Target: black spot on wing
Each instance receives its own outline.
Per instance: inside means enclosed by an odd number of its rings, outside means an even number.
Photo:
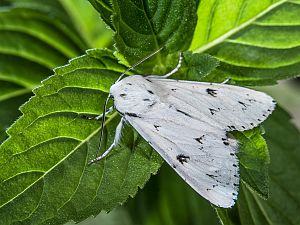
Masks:
[[[125,112],[124,114],[128,116],[133,117],[141,118],[141,116],[140,116],[135,113],[133,113]]]
[[[185,115],[186,116],[191,117],[189,118],[193,117],[189,114],[176,108],[176,111]]]
[[[246,107],[248,106],[244,103],[240,101],[237,102],[245,107]]]
[[[158,128],[162,127],[158,125],[156,125],[154,124],[155,129],[158,131],[160,130]]]
[[[219,175],[207,174],[205,174],[209,177],[214,179],[218,177],[219,177]]]
[[[226,126],[231,130],[236,130],[236,127],[232,125],[233,126]]]
[[[187,163],[190,158],[189,156],[185,156],[184,154],[180,154],[178,155],[177,155],[176,159],[182,164]]]
[[[254,99],[246,99],[251,103],[256,102],[256,100]],[[247,96],[249,96],[248,93]]]
[[[220,111],[220,108],[217,109],[209,108],[211,115],[214,115],[215,113]]]
[[[154,94],[152,90],[147,90],[148,92],[149,93],[153,95]]]
[[[208,94],[214,97],[218,96],[217,95],[217,90],[208,88],[207,87],[206,91]]]
[[[153,82],[149,79],[145,79],[149,82],[151,83]]]
[[[154,100],[149,106],[150,107],[154,106],[156,103]]]
[[[203,135],[197,138],[194,138],[195,140],[201,144],[203,144],[202,141],[205,135]]]
[[[229,145],[229,142],[227,141],[223,141],[223,144],[227,146]]]
[[[247,106],[244,102],[238,101],[239,104],[242,105],[242,110],[246,110],[247,108]]]
[[[119,97],[124,97],[128,95],[124,93],[123,93],[119,95],[121,96]]]
[[[148,105],[149,107],[149,108],[153,106],[158,102],[154,101],[150,100],[152,99],[146,98],[142,100],[146,102],[152,102]]]

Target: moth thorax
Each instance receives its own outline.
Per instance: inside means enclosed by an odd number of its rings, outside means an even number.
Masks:
[[[112,86],[111,85],[110,93],[114,98],[114,102],[115,106],[119,112],[124,113],[143,113],[149,110],[149,108],[153,107],[157,101],[158,96],[156,95],[155,90],[153,86],[150,81],[139,75],[136,75],[125,78]]]

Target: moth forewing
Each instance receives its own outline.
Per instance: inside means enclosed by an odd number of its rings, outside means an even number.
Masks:
[[[139,75],[134,75],[121,80],[111,87],[110,93],[114,98],[114,106],[127,122],[131,124],[138,132],[174,169],[193,189],[216,206],[227,208],[233,206],[238,194],[239,178],[239,171],[237,153],[237,141],[227,137],[227,132],[235,130],[241,131],[251,129],[265,120],[275,107],[275,102],[271,97],[261,92],[232,85],[195,82],[166,79],[157,76],[143,77]]]

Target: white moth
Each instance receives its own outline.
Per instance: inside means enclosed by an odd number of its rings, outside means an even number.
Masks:
[[[238,144],[236,140],[227,136],[227,132],[235,130],[242,131],[251,129],[259,125],[271,114],[275,106],[274,100],[264,93],[241,87],[223,84],[166,79],[179,69],[182,59],[181,55],[177,68],[163,76],[149,76],[133,75],[117,81],[110,89],[110,94],[114,99],[114,108],[123,116],[117,128],[114,143],[99,157],[91,161],[92,163],[105,157],[119,141],[122,127],[124,122],[129,123],[161,156],[194,190],[216,206],[225,208],[232,207],[237,199],[239,184],[239,170],[237,154]]]

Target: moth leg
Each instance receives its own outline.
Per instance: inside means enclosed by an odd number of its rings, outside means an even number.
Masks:
[[[94,120],[98,121],[98,120],[102,119],[103,115],[103,113],[101,113],[101,114],[95,117],[89,117],[85,115],[81,115],[81,117],[89,120]],[[113,111],[113,106],[112,106],[105,112],[105,116]]]
[[[160,77],[163,78],[167,78],[172,75],[178,71],[182,64],[183,56],[182,52],[180,52],[179,60],[177,65],[173,70],[166,74]]]
[[[166,74],[162,76],[155,75],[153,76],[146,76],[149,77],[155,77],[157,79],[162,79],[167,78],[172,75],[176,73],[178,71],[182,64],[183,56],[182,52],[180,52],[179,60],[177,65],[173,70]]]
[[[124,124],[124,120],[122,117],[119,123],[116,128],[114,141],[113,142],[107,150],[101,155],[90,161],[89,160],[89,165],[101,160],[102,159],[107,156],[116,145],[120,142],[122,130]]]
[[[230,76],[229,78],[228,78],[221,83],[222,84],[226,84],[230,82],[231,80]]]

